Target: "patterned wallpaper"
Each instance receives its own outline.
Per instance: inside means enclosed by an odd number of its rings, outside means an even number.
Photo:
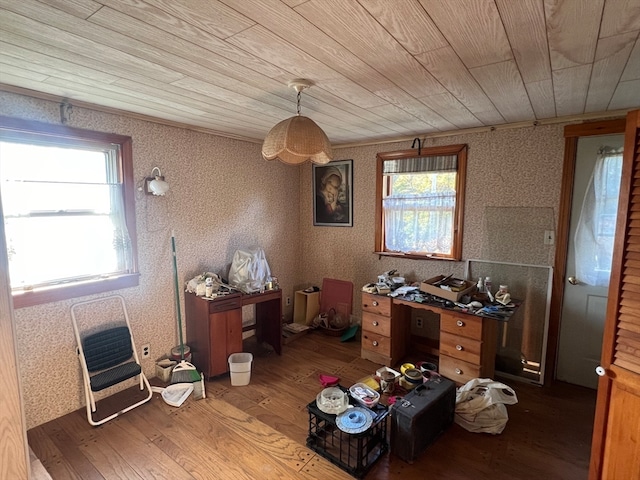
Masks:
[[[273,274],[279,278],[285,297],[310,285],[321,285],[323,277],[353,281],[354,289],[353,315],[360,316],[360,287],[385,271],[396,269],[409,280],[419,280],[440,274],[464,275],[464,262],[393,259],[374,255],[375,153],[410,148],[410,141],[336,150],[336,159],[354,159],[354,227],[313,227],[312,166],[293,167],[262,160],[260,145],[204,134],[130,118],[74,107],[69,126],[132,136],[135,178],[142,180],[157,165],[172,187],[167,197],[160,198],[137,194],[136,207],[141,278],[139,287],[118,291],[125,297],[137,345],[151,343],[152,358],[143,362],[144,371],[153,376],[153,361],[177,343],[176,314],[174,304],[170,242],[171,231],[175,229],[180,280],[185,281],[206,270],[227,274],[235,250],[258,245],[264,249]],[[543,233],[536,230],[556,228],[564,143],[562,125],[499,130],[426,140],[425,146],[465,143],[469,145],[463,253],[464,259],[516,260],[524,257],[529,264],[552,265],[554,248],[543,245]],[[15,310],[18,357],[28,429],[82,407],[84,403],[69,314],[71,300]],[[59,104],[0,91],[3,115],[59,123]],[[291,307],[282,307],[287,319],[292,315]],[[493,227],[497,223],[501,227],[497,239]]]
[[[299,271],[299,170],[278,162],[266,162],[261,158],[259,145],[74,107],[69,126],[132,136],[133,141],[134,177],[141,181],[157,165],[172,188],[165,197],[148,196],[141,192],[135,193],[140,275],[140,286],[117,291],[125,297],[136,344],[151,344],[151,358],[142,362],[146,374],[154,375],[154,360],[178,344],[170,236],[175,231],[179,278],[182,283],[205,271],[220,273],[226,278],[235,250],[257,246],[263,248],[273,275],[277,276],[283,289],[283,296],[292,296]],[[72,300],[15,310],[16,332],[19,356],[18,360],[28,429],[84,406],[80,370],[75,353],[70,311]],[[59,123],[59,104],[8,93],[0,93],[3,115]],[[292,315],[291,307],[282,307],[285,315]],[[182,317],[184,325],[184,301],[182,297]]]
[[[430,139],[425,142],[424,147],[465,143],[469,146],[463,234],[463,260],[474,259],[553,266],[555,248],[544,244],[544,230],[556,230],[564,149],[563,124],[502,130]],[[411,141],[337,150],[338,159],[354,159],[354,228],[315,227],[312,223],[311,165],[303,167],[301,179],[300,219],[302,258],[311,259],[300,273],[301,283],[321,282],[323,276],[355,282],[354,314],[359,315],[360,289],[364,284],[375,281],[378,274],[395,269],[409,281],[418,281],[441,274],[463,276],[465,263],[439,260],[407,260],[374,255],[375,159],[377,153],[411,148]]]

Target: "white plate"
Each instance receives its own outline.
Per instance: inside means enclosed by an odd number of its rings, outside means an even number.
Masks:
[[[362,407],[353,407],[340,414],[336,418],[336,424],[338,428],[346,433],[354,434],[361,433],[370,428],[373,423],[373,414],[369,409]]]

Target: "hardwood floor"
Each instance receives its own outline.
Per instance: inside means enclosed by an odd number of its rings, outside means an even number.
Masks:
[[[318,373],[334,374],[341,378],[341,384],[348,386],[380,367],[360,357],[360,344],[356,341],[341,343],[338,338],[312,332],[284,346],[282,357],[245,339],[245,349],[254,353],[250,385],[232,388],[228,375],[207,382],[207,399],[195,401],[191,398],[180,408],[169,407],[156,393],[150,402],[96,428],[89,425],[82,409],[28,431],[29,444],[53,479],[330,479],[353,478],[306,447],[309,419],[306,406],[322,388],[318,380]],[[587,479],[596,391],[559,383],[545,388],[506,380],[516,391],[520,403],[508,407],[509,420],[503,434],[495,435],[471,433],[454,424],[411,465],[388,453],[378,460],[365,479],[383,479],[528,480]]]

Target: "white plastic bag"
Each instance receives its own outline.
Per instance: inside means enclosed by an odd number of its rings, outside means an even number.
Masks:
[[[508,414],[505,405],[510,405],[518,402],[515,391],[511,387],[488,378],[484,379],[477,378],[471,380],[457,390],[455,414],[455,422],[467,430],[473,432],[481,433],[500,434],[504,429],[508,420]]]
[[[219,287],[225,285],[217,274],[209,272],[204,272],[188,281],[186,284],[185,290],[190,293],[194,293],[198,296],[205,296],[206,291],[205,287],[207,279],[211,279],[212,283],[215,287],[214,290],[218,291]]]
[[[229,284],[235,288],[246,293],[253,293],[264,290],[266,283],[272,281],[270,269],[265,256],[264,251],[260,248],[249,250],[238,250],[235,252],[229,274]]]

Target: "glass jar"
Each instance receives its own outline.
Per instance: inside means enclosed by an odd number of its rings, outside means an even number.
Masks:
[[[499,289],[495,296],[496,301],[503,304],[507,304],[510,302],[511,298],[508,290],[508,286],[506,285],[500,285]]]

